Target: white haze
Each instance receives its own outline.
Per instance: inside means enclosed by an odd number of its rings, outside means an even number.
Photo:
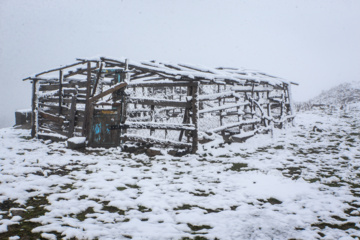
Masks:
[[[147,60],[152,59],[176,62],[184,62],[214,67],[219,66],[243,67],[260,70],[299,83],[298,87],[293,86],[294,100],[303,101],[315,96],[322,91],[343,82],[360,80],[360,0],[334,0],[324,1],[302,0],[245,0],[215,0],[207,1],[203,0],[147,1],[143,0],[123,1],[64,0],[60,1],[32,0],[0,0],[0,127],[13,126],[15,109],[30,108],[31,86],[29,82],[23,82],[22,79],[39,72],[74,62],[76,58],[100,55],[118,57],[122,56],[136,60]]]

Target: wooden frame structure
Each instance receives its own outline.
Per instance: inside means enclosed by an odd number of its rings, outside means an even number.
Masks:
[[[229,139],[244,139],[273,127],[282,127],[284,123],[291,121],[294,117],[291,96],[291,83],[279,78],[260,72],[234,68],[209,68],[184,64],[165,63],[154,61],[134,62],[123,58],[115,59],[102,57],[94,59],[77,59],[76,63],[40,73],[25,79],[32,81],[32,137],[55,136],[66,139],[75,136],[85,136],[90,146],[99,147],[118,146],[125,142],[143,142],[158,145],[173,146],[191,149],[192,153],[197,151],[198,143],[210,139],[216,134],[220,134]]]

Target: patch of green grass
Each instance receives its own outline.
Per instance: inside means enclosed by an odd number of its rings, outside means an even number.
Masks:
[[[249,167],[248,166],[248,164],[244,163],[233,163],[232,167],[228,170],[237,171],[239,172],[243,170],[243,168]]]
[[[177,208],[172,209],[176,211],[181,210],[190,210],[194,207],[197,207],[194,205],[184,204],[180,206]]]
[[[148,212],[152,212],[152,209],[150,208],[144,207],[146,206],[139,205],[138,207],[138,211],[139,211],[143,213]]]
[[[311,225],[312,227],[316,227],[322,229],[326,228],[327,227],[334,229],[346,230],[351,229],[360,230],[360,228],[356,226],[356,223],[352,222],[348,222],[343,224],[339,224],[321,223],[316,223]]]
[[[189,223],[187,224],[189,228],[193,231],[199,231],[205,229],[212,229],[212,227],[208,225],[193,225]]]
[[[272,147],[277,150],[285,149],[284,148],[284,146],[283,145],[280,145]]]
[[[265,203],[270,203],[271,205],[275,205],[282,204],[282,201],[279,200],[275,198],[271,197],[272,198],[264,199],[256,199],[260,202]]]
[[[37,197],[32,197],[27,200],[25,206],[21,206],[18,204],[10,200],[6,200],[0,204],[0,209],[4,211],[9,211],[9,209],[17,207],[26,208],[26,210],[21,216],[22,218],[18,225],[16,224],[8,226],[8,231],[0,234],[0,239],[9,239],[9,237],[17,235],[22,239],[41,239],[41,233],[33,233],[32,230],[37,227],[41,225],[40,223],[35,223],[28,220],[39,217],[44,215],[48,211],[44,208],[48,203],[47,196],[35,196]],[[51,232],[56,235],[58,239],[61,239],[61,235],[55,232]]]
[[[195,196],[204,197],[206,197],[210,195],[215,195],[215,193],[214,193],[210,191],[211,192],[207,192],[204,190],[196,189],[197,192],[191,192],[189,193]]]
[[[127,189],[126,187],[117,187],[116,189],[119,191],[123,191]]]
[[[310,179],[304,179],[310,183],[314,183],[315,182],[320,181],[320,178],[314,178]]]
[[[88,207],[86,210],[77,214],[76,217],[79,221],[84,221],[86,219],[86,215],[90,213],[95,213],[92,207]]]
[[[125,184],[127,187],[135,189],[139,189],[140,187],[138,185],[134,184]]]
[[[62,190],[70,189],[73,190],[74,188],[73,184],[66,184],[60,187]]]
[[[208,238],[201,236],[195,236],[195,238],[184,237],[180,239],[182,240],[208,240]],[[216,237],[214,240],[218,240]]]
[[[338,221],[342,221],[343,222],[348,220],[343,218],[342,218],[338,216],[334,216],[336,215],[330,217],[333,217],[331,218],[338,220]]]

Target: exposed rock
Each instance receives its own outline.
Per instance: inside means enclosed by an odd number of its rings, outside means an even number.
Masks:
[[[159,149],[149,148],[146,150],[146,154],[151,157],[159,155],[162,155],[161,151]]]
[[[77,149],[84,148],[86,145],[86,138],[84,137],[74,137],[67,140],[67,147],[70,149]]]
[[[10,212],[12,216],[18,216],[23,217],[27,211],[25,209],[19,208],[12,208],[8,211]]]

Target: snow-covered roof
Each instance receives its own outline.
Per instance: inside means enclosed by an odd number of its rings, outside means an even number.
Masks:
[[[262,72],[258,71],[241,68],[231,68],[223,67],[213,68],[200,65],[196,65],[180,63],[172,63],[153,60],[149,61],[139,61],[127,60],[124,58],[111,58],[101,57],[96,59],[86,59],[89,60],[93,60],[102,61],[110,63],[117,63],[125,65],[126,61],[130,70],[135,69],[145,71],[150,71],[155,73],[162,74],[165,76],[183,80],[208,80],[217,82],[232,81],[243,84],[248,81],[255,82],[264,82],[273,85],[280,85],[284,83],[289,84],[289,82],[281,78],[266,74]]]
[[[36,74],[35,77],[46,74],[53,73],[58,70],[69,69],[84,63],[89,62],[105,63],[107,66],[120,67],[130,72],[139,74],[140,73],[150,73],[145,80],[155,80],[155,77],[162,77],[163,79],[180,80],[193,80],[209,81],[219,83],[235,82],[242,85],[248,82],[265,83],[276,86],[277,85],[288,84],[293,83],[280,78],[258,71],[241,68],[237,68],[219,67],[215,68],[189,64],[164,62],[152,60],[150,61],[137,61],[129,60],[123,57],[119,58],[96,57],[94,58],[87,58],[77,59],[78,63],[76,63]],[[136,80],[131,77],[131,81],[144,81],[144,76]],[[74,70],[69,73],[73,75]],[[32,77],[26,78],[31,80]]]

